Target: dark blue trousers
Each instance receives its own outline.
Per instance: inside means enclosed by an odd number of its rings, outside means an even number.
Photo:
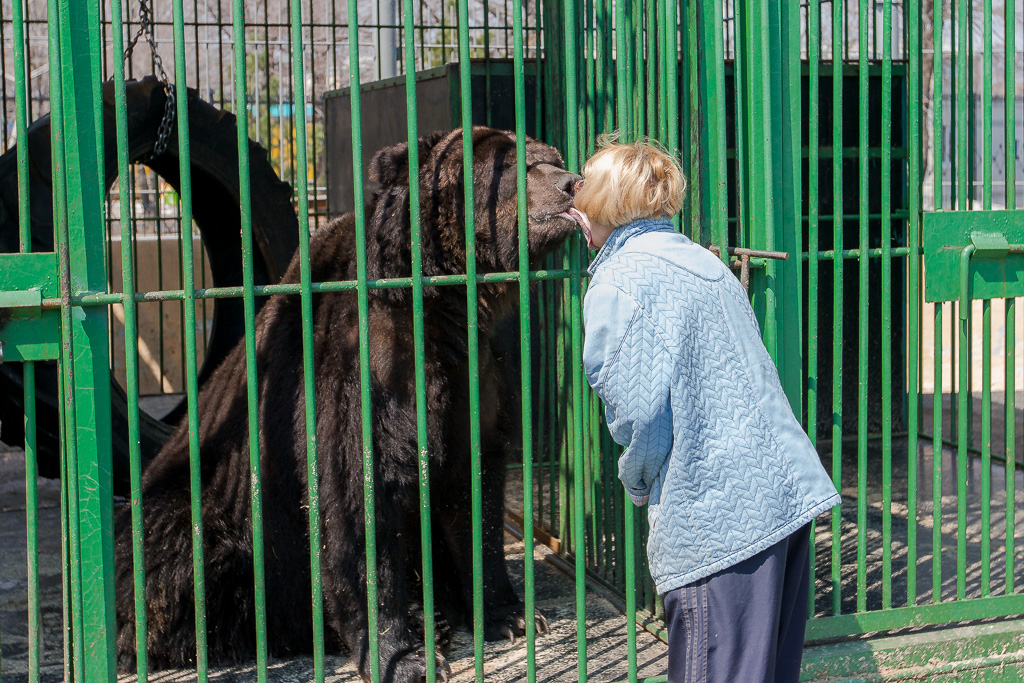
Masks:
[[[668,683],[794,683],[798,681],[804,641],[809,585],[809,558],[810,524],[767,549],[742,562],[694,583],[666,593],[664,599],[669,640],[668,661]]]

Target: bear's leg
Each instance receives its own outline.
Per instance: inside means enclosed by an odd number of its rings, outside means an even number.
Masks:
[[[409,606],[412,598],[407,579],[407,548],[403,523],[407,515],[407,506],[394,501],[416,501],[415,490],[407,499],[383,486],[378,487],[376,562],[376,585],[378,602],[377,641],[382,683],[421,683],[427,667],[424,648],[410,621]],[[365,540],[362,513],[358,513],[343,516],[347,521],[325,526],[326,551],[323,558],[325,570],[323,574],[324,592],[330,625],[356,661],[360,673],[366,680],[370,679],[370,640],[368,634]],[[449,669],[446,661],[439,654],[436,666],[442,679],[446,679]]]
[[[483,454],[482,485],[482,529],[483,593],[485,639],[489,641],[514,638],[526,634],[525,609],[509,577],[504,554],[504,521],[505,457],[493,452]],[[459,583],[464,606],[465,622],[471,625],[474,600],[473,584],[472,519],[467,506],[450,505],[439,511],[437,518],[441,525],[450,581]],[[470,499],[468,480],[465,493],[448,491],[448,498],[455,501]],[[546,619],[538,612],[535,616],[537,631],[544,634],[548,629]]]
[[[504,549],[505,482],[508,471],[506,467],[507,457],[485,454],[483,458],[482,478],[483,512],[483,549],[485,636],[486,640],[513,639],[526,634],[525,607],[513,586],[507,570]],[[535,611],[534,619],[538,633],[547,633],[548,625],[543,615]]]
[[[145,583],[147,618],[147,647],[150,666],[154,669],[193,667],[197,656],[191,511],[187,491],[174,494],[152,495],[145,502]],[[253,570],[250,540],[222,519],[220,525],[212,522],[219,515],[208,510],[204,517],[204,574],[207,654],[210,664],[243,662],[254,658]],[[132,533],[128,516],[123,514],[118,517],[116,534],[117,634],[116,644],[119,666],[123,671],[135,668],[136,648]]]

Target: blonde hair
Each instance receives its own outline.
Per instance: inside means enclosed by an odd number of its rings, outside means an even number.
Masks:
[[[585,182],[575,197],[574,206],[596,222],[616,228],[639,219],[669,217],[677,213],[681,208],[686,187],[686,180],[677,160],[655,140],[643,139],[628,143],[616,143],[615,134],[598,138],[600,149],[585,162],[582,172]]]

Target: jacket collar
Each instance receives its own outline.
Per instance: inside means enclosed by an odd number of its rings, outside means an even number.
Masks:
[[[601,248],[588,269],[589,275],[594,276],[599,266],[609,258],[625,244],[627,240],[635,236],[649,232],[658,231],[664,231],[677,232],[675,227],[671,220],[666,218],[640,219],[627,224],[614,230]]]

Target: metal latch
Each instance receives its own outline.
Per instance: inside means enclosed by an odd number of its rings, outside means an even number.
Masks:
[[[999,260],[1012,253],[1024,253],[1024,245],[1009,243],[1005,235],[1001,233],[977,231],[971,231],[971,243],[962,249],[960,257],[960,298],[959,315],[962,320],[968,320],[970,309],[970,265],[972,258],[981,259]]]
[[[785,261],[789,259],[789,253],[785,252],[759,250],[736,247],[727,247],[727,255],[739,257],[735,260],[730,262],[731,268],[740,268],[740,281],[746,291],[749,285],[749,276],[752,258],[780,260]],[[721,250],[717,245],[712,245],[707,248],[713,253],[720,256]]]

